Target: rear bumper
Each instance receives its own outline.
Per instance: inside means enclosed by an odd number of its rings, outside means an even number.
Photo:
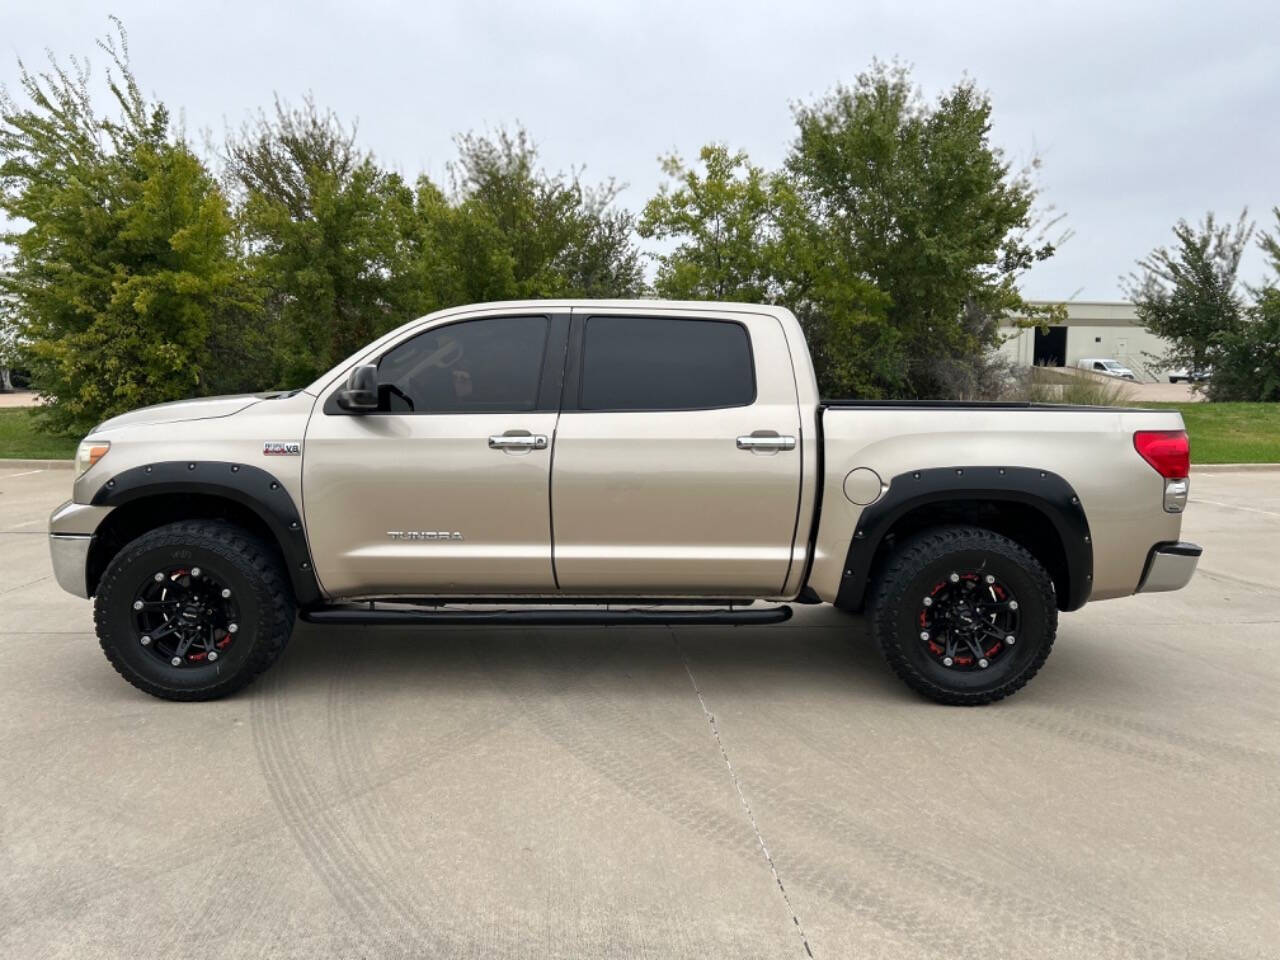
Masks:
[[[1137,592],[1160,592],[1177,590],[1187,585],[1196,570],[1202,549],[1199,545],[1183,541],[1172,543],[1162,543],[1152,547]]]

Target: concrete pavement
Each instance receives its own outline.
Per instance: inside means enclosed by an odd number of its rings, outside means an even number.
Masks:
[[[1207,547],[1199,575],[1185,592],[1101,603],[1066,617],[1044,671],[1011,701],[974,711],[939,707],[916,698],[888,673],[856,620],[819,608],[776,627],[734,628],[340,630],[300,626],[283,660],[243,694],[214,704],[168,704],[140,694],[111,671],[92,636],[90,605],[59,592],[50,575],[44,518],[70,487],[67,471],[0,470],[0,957],[806,957],[1194,957],[1273,957],[1280,942],[1280,612],[1280,486],[1274,473],[1197,472],[1184,534]]]

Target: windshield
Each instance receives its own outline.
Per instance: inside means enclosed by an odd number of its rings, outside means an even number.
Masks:
[[[1122,365],[1117,362],[1113,361],[1104,361],[1104,365],[1107,369],[1112,370],[1121,370],[1125,369]]]

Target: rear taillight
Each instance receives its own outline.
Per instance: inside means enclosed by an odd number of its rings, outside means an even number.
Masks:
[[[1180,479],[1189,477],[1190,456],[1188,435],[1185,431],[1136,431],[1133,440],[1136,451],[1165,479]]]

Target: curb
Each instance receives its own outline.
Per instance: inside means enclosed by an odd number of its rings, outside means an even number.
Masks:
[[[1280,463],[1226,463],[1222,464],[1192,464],[1192,473],[1213,472],[1280,472]]]
[[[22,468],[39,469],[65,469],[69,470],[74,468],[74,460],[11,459],[0,459],[0,469]]]

